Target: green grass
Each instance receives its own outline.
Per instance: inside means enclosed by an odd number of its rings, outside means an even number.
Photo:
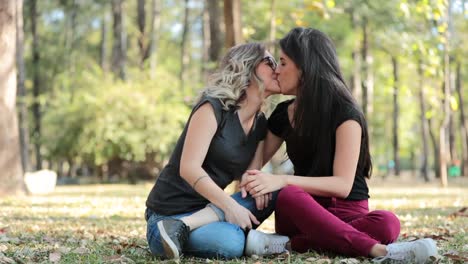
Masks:
[[[143,216],[145,200],[152,184],[138,185],[88,185],[84,186],[58,187],[54,193],[42,196],[8,197],[0,199],[0,263],[74,263],[128,263],[171,262],[152,257],[148,250],[145,238],[146,225]],[[401,184],[407,188],[395,186],[383,188],[381,184],[373,184],[371,191],[370,209],[385,209],[395,211],[402,222],[401,241],[424,237],[431,237],[437,240],[441,256],[438,263],[461,263],[468,259],[467,211],[464,215],[452,216],[456,212],[468,205],[468,186],[458,184],[444,190],[430,185],[419,184],[415,185]],[[190,258],[181,259],[182,263],[298,263],[371,263],[367,258],[351,259],[324,253],[310,252],[305,254],[282,255],[269,258],[245,258],[227,261]],[[273,232],[273,217],[262,224],[261,229]]]

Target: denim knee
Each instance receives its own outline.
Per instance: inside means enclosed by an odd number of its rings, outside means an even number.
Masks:
[[[191,232],[187,245],[185,248],[184,253],[197,257],[208,258],[218,258],[227,259],[238,258],[243,256],[245,241],[245,233],[239,226],[225,222],[215,222],[198,228]]]

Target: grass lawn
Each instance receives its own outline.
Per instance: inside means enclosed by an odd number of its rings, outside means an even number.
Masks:
[[[41,196],[0,198],[0,264],[7,263],[172,263],[154,258],[149,253],[145,238],[146,225],[143,216],[145,200],[152,183],[135,185],[105,185],[59,186],[53,194]],[[438,188],[436,184],[407,183],[397,184],[386,183],[386,188],[379,182],[371,182],[371,209],[387,209],[396,212],[403,224],[399,241],[405,241],[423,237],[431,237],[436,240],[440,250],[439,263],[468,263],[468,212],[458,212],[468,206],[468,185],[460,181],[450,183],[451,187],[444,189]],[[354,259],[314,252],[303,254],[294,253],[267,258],[244,258],[231,261],[182,258],[182,263],[365,263],[370,263],[369,259],[362,258]],[[273,218],[269,218],[260,228],[264,230],[273,232]]]

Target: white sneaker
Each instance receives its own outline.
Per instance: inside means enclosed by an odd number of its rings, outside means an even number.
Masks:
[[[283,236],[274,234],[268,234],[255,230],[250,230],[246,240],[245,255],[249,256],[256,255],[260,256],[264,255],[279,254],[287,251],[285,247],[289,239],[287,236]]]
[[[377,257],[373,259],[373,263],[415,263],[422,264],[429,260],[431,256],[436,257],[438,254],[438,250],[436,244],[434,240],[429,238],[421,239],[415,241],[394,243],[387,245],[387,255],[385,256]]]

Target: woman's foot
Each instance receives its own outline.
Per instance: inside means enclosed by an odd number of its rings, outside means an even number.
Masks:
[[[249,231],[246,241],[245,255],[249,256],[256,255],[260,256],[264,255],[279,254],[287,251],[287,243],[289,242],[289,238],[287,236],[283,236],[274,234],[269,234],[258,231],[253,229]]]
[[[393,243],[386,246],[387,255],[383,256],[375,257],[373,260],[374,263],[415,263],[422,264],[430,261],[432,257],[437,257],[438,253],[437,245],[434,240],[429,238],[425,238],[414,241],[408,242],[403,242]]]

